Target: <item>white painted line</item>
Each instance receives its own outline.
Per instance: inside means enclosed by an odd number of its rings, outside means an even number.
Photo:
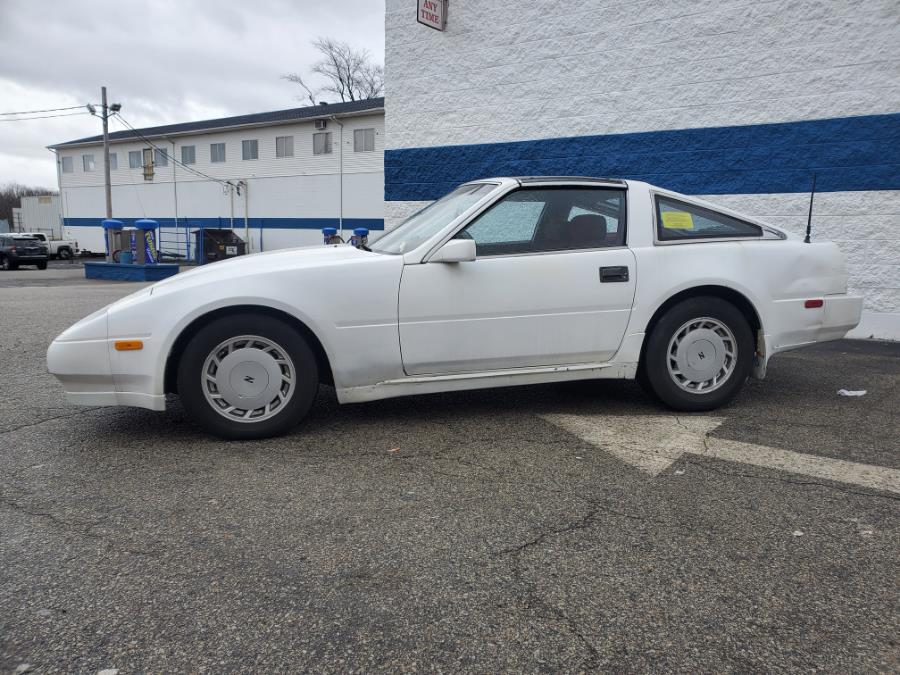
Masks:
[[[567,415],[541,415],[545,420],[571,433],[642,471],[655,476],[667,469],[685,453],[792,473],[822,480],[835,481],[900,494],[900,470],[805,454],[748,443],[713,437],[708,435],[724,422],[724,418],[712,416],[669,416],[661,415],[641,416]]]

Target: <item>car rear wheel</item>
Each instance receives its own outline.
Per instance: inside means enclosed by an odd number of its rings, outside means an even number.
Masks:
[[[670,308],[657,323],[648,339],[640,378],[659,399],[668,406],[679,411],[703,411],[718,408],[734,398],[750,374],[754,356],[752,332],[749,323],[740,310],[730,303],[718,297],[699,297],[686,300]]]
[[[305,339],[290,326],[275,318],[263,315],[244,314],[218,318],[200,330],[188,343],[179,363],[177,384],[180,397],[189,416],[211,434],[228,439],[255,439],[280,435],[290,430],[306,415],[317,393],[319,380],[316,359]]]
[[[18,264],[11,261],[7,257],[3,256],[0,260],[0,269],[7,271],[12,271],[18,269]]]
[[[38,270],[46,270],[48,266],[48,264],[45,260],[44,262],[40,262],[36,264]]]

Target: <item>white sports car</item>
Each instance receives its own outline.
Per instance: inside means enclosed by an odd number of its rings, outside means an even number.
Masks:
[[[48,349],[48,369],[63,383],[69,402],[85,405],[129,405],[163,411],[167,393],[177,393],[189,415],[210,433],[229,438],[259,438],[286,432],[305,416],[321,382],[333,385],[341,403],[424,393],[596,378],[639,378],[664,404],[681,411],[710,410],[732,399],[749,376],[764,377],[767,361],[776,352],[844,336],[860,319],[862,298],[849,295],[843,256],[833,243],[811,243],[755,219],[641,182],[593,178],[507,177],[467,182],[368,246],[334,245],[268,252],[204,266],[150,286],[85,318],[57,337]]]

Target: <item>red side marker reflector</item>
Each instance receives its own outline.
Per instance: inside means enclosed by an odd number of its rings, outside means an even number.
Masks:
[[[819,308],[823,307],[824,303],[824,299],[809,299],[811,300],[806,300],[804,304],[805,308]]]

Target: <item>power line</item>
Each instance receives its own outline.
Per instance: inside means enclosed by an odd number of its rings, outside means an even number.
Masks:
[[[34,120],[57,118],[91,114],[86,111],[84,112],[66,113],[50,115],[24,117],[5,119],[0,119],[0,122],[16,122]]]
[[[73,110],[86,107],[84,105],[56,108],[37,110],[6,112],[0,113],[0,116],[23,115],[27,115],[50,112],[56,112],[60,111]]]
[[[213,177],[177,160],[174,156],[169,156],[173,163],[196,175],[218,183],[224,186],[233,187],[236,185],[230,181]],[[132,131],[135,135],[153,148],[168,155],[168,149],[161,148],[156,145],[150,140],[144,136],[122,117],[120,113],[114,114],[122,124]]]

